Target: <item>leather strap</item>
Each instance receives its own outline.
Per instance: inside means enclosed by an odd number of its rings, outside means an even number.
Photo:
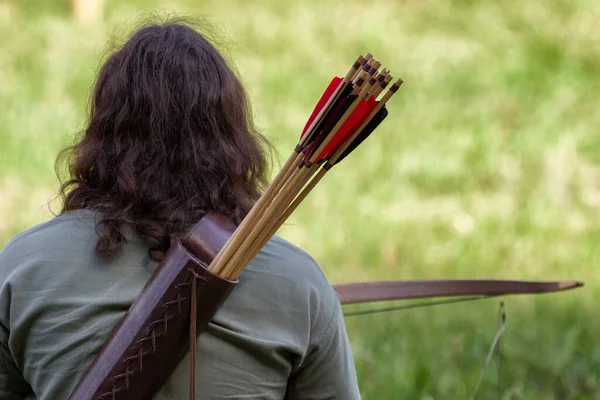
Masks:
[[[197,317],[196,302],[192,300],[191,304],[190,315],[190,391],[189,396],[190,400],[195,400],[195,396],[196,390],[195,391],[196,383],[195,373],[196,369],[196,329]],[[196,274],[193,274],[191,280],[191,298],[194,299],[197,297],[197,278]]]
[[[206,264],[209,265],[237,227],[231,221],[222,215],[216,214],[210,214],[195,225],[187,236],[182,241],[183,246],[201,260],[207,260]],[[197,329],[197,302],[192,300],[190,308],[190,328],[189,339],[190,365],[189,400],[195,400],[196,386],[196,351]],[[197,280],[203,278],[192,271],[191,282],[191,299],[197,299]]]

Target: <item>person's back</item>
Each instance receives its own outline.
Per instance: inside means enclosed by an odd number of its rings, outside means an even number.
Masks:
[[[260,136],[253,131],[241,85],[215,49],[195,31],[178,23],[140,29],[102,68],[94,93],[90,122],[80,142],[66,152],[71,177],[62,187],[64,206],[60,216],[15,236],[0,253],[0,399],[67,399],[117,322],[123,317],[174,238],[209,211],[222,213],[239,224],[258,196],[265,179],[265,163]],[[308,254],[277,237],[271,240],[240,276],[240,282],[198,340],[196,377],[198,398],[314,399],[359,397],[354,367],[338,298],[319,268]],[[159,400],[187,398],[189,361],[184,359],[155,398]]]

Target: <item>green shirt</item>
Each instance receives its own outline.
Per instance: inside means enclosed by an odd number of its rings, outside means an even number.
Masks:
[[[148,247],[140,238],[132,237],[122,251],[109,259],[100,259],[93,253],[96,241],[94,213],[82,210],[67,213],[19,234],[9,242],[0,254],[0,400],[30,399],[51,400],[67,399],[113,328],[127,310],[150,276],[156,265],[147,255]],[[352,357],[339,300],[320,269],[311,257],[286,241],[275,237],[265,247],[240,276],[240,282],[214,318],[207,331],[199,337],[197,353],[197,399],[360,399]],[[155,398],[159,400],[188,398],[189,355],[181,363]]]

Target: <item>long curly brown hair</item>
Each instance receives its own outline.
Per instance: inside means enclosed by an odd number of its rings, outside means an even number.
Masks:
[[[66,164],[69,177],[60,187],[59,196],[63,199],[61,214],[71,210],[90,209],[98,211],[101,216],[96,225],[97,236],[96,252],[99,257],[108,257],[118,252],[126,244],[125,228],[132,227],[138,235],[148,240],[151,256],[158,261],[171,244],[172,234],[182,232],[209,211],[225,214],[237,224],[243,219],[259,196],[266,183],[269,143],[255,129],[244,88],[228,63],[211,42],[182,20],[172,20],[162,23],[147,25],[136,31],[101,67],[91,95],[89,121],[76,144],[61,151],[57,160],[57,171]]]

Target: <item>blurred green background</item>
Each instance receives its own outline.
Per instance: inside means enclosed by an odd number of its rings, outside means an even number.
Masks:
[[[600,399],[600,323],[598,319],[600,240],[600,113],[600,2],[591,0],[452,1],[446,0],[375,1],[113,0],[35,0],[0,1],[0,249],[16,232],[52,217],[47,204],[56,194],[57,184],[53,169],[55,155],[84,125],[89,88],[111,42],[119,41],[142,19],[154,13],[208,17],[226,40],[220,44],[234,61],[250,93],[258,126],[276,145],[279,164],[287,157],[323,88],[334,74],[343,74],[359,53],[371,52],[406,83],[389,106],[390,115],[373,137],[321,182],[280,234],[310,252],[322,266],[331,282],[382,279],[485,278],[550,280],[579,278],[588,284],[581,290],[549,295],[506,297],[507,327],[502,344],[502,378],[499,386],[496,363],[492,364],[480,387],[477,399]],[[346,318],[364,399],[465,399],[471,396],[496,329],[498,299]]]

